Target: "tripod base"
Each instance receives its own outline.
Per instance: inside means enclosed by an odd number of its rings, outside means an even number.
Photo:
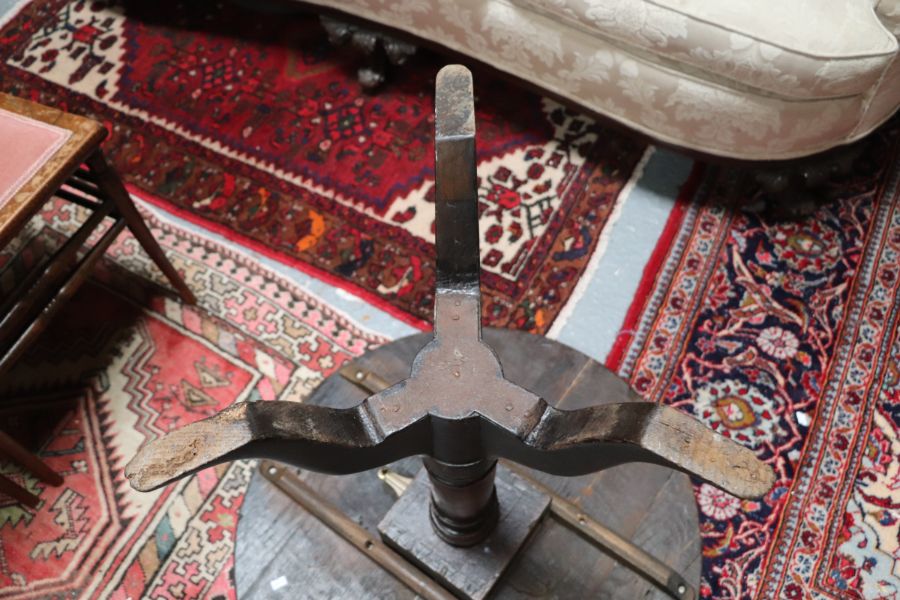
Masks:
[[[544,519],[504,570],[499,566],[491,598],[549,597],[572,598],[686,598],[677,591],[679,587],[699,589],[701,549],[695,499],[688,476],[656,465],[630,464],[582,477],[564,478],[541,475],[528,481],[553,501]],[[383,523],[399,500],[374,471],[339,477],[284,469],[292,484],[282,485],[260,472],[255,473],[241,509],[235,560],[235,579],[239,598],[397,597],[415,597],[407,581],[419,581],[422,574],[450,589],[452,584],[421,560],[411,561],[420,537],[434,535],[428,520],[428,502],[420,502],[423,524],[401,545],[388,534],[383,544],[377,528],[388,531],[393,525]],[[595,393],[600,385],[615,385],[616,377],[590,358],[553,340],[513,331],[485,329],[484,338],[498,354],[507,378],[564,408],[576,408],[604,401]],[[379,376],[388,385],[407,377],[413,356],[432,338],[426,333],[392,342],[353,361],[364,382]],[[324,381],[306,402],[337,407],[353,406],[369,394],[337,373]],[[299,482],[316,492],[341,518],[333,522],[290,490]],[[627,564],[637,546],[657,559],[654,578]],[[417,572],[400,576],[372,553],[383,546],[392,553],[387,565],[401,562]],[[389,466],[392,471],[411,475],[421,470],[421,460],[407,459]],[[447,550],[466,553],[475,564],[486,561],[482,546]],[[522,508],[500,497],[501,510]],[[426,583],[419,596],[435,597]],[[468,590],[453,586],[456,596],[470,595]]]

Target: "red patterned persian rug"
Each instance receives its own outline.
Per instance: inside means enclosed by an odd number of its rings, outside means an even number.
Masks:
[[[195,308],[164,297],[132,273],[159,276],[133,238],[121,235],[99,275],[108,285],[89,284],[73,299],[40,342],[3,382],[3,386],[26,391],[90,382],[40,451],[43,459],[65,478],[62,487],[49,487],[7,463],[0,463],[0,471],[40,496],[40,506],[32,511],[6,499],[0,501],[0,598],[104,598],[120,600],[144,598],[235,598],[231,574],[238,512],[251,474],[251,462],[237,462],[211,469],[150,494],[135,493],[126,482],[122,467],[143,442],[242,400],[300,399],[344,362],[380,341],[325,305],[258,266],[256,262],[148,214],[148,224],[200,300]],[[25,246],[26,255],[71,233],[77,221],[71,204],[48,207],[32,224],[37,246]],[[0,286],[17,266],[4,260]]]
[[[824,202],[811,217],[791,222],[773,222],[752,211],[729,210],[735,187],[726,172],[711,173],[686,212],[684,222],[630,330],[635,332],[608,360],[646,399],[674,406],[695,416],[720,433],[750,447],[773,467],[779,480],[772,491],[759,501],[741,501],[706,484],[696,487],[703,543],[703,598],[772,598],[900,599],[900,251],[900,122],[897,118],[875,135],[852,175],[832,182],[822,193]]]
[[[144,196],[275,258],[317,274],[418,326],[431,318],[433,280],[433,81],[444,61],[428,53],[417,57],[376,94],[365,94],[355,80],[356,60],[333,51],[315,17],[304,15],[268,15],[235,7],[232,2],[129,2],[124,6],[98,1],[50,0],[30,3],[0,31],[0,90],[98,118],[112,131],[105,149],[127,181]],[[481,242],[485,292],[484,317],[490,324],[546,332],[585,269],[618,196],[644,153],[644,145],[613,133],[547,99],[515,89],[488,73],[476,73]]]
[[[752,448],[775,469],[779,482],[764,499],[742,502],[707,485],[696,486],[704,559],[701,595],[705,598],[896,598],[900,593],[900,346],[900,122],[895,121],[876,134],[853,174],[833,182],[816,214],[795,222],[771,222],[756,212],[730,210],[735,188],[727,172],[712,172],[684,210],[675,241],[664,256],[625,339],[608,361],[648,400],[667,403],[696,416],[716,430]],[[326,306],[241,255],[159,217],[147,215],[152,229],[200,298],[200,308],[187,307],[154,293],[130,273],[154,274],[144,254],[129,236],[114,244],[99,284],[80,293],[55,328],[16,371],[16,382],[87,379],[91,384],[42,450],[42,457],[66,477],[62,488],[48,488],[5,464],[0,469],[42,497],[42,504],[33,512],[11,504],[0,505],[0,598],[230,598],[235,526],[251,466],[244,461],[210,470],[150,495],[133,493],[122,478],[122,466],[142,441],[211,413],[236,400],[300,399],[344,362],[380,342]],[[42,243],[52,244],[77,226],[71,205],[52,205],[33,222]],[[2,264],[0,290],[17,264]]]

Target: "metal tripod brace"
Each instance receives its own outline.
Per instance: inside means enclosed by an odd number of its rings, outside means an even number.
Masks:
[[[762,497],[774,483],[774,472],[749,450],[709,430],[698,421],[674,409],[638,400],[637,394],[616,377],[595,392],[606,403],[576,410],[561,410],[506,379],[495,352],[482,340],[474,105],[471,73],[462,66],[447,66],[438,73],[436,85],[436,228],[437,274],[433,340],[418,352],[408,378],[370,396],[353,408],[340,409],[283,401],[237,403],[209,418],[181,428],[143,446],[125,469],[132,487],[147,492],[217,463],[243,458],[268,458],[322,473],[347,474],[375,468],[409,456],[422,455],[431,485],[430,519],[435,533],[446,543],[458,547],[477,545],[495,530],[499,512],[494,478],[499,457],[554,475],[571,476],[586,474],[629,462],[655,463],[690,474],[741,498]]]

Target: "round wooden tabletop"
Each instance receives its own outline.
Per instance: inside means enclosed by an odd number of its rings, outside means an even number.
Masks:
[[[413,593],[298,505],[256,471],[241,508],[237,534],[235,574],[238,598],[412,598]],[[688,476],[656,465],[631,463],[588,476],[566,478],[532,474],[594,518],[678,571],[696,590],[700,584],[701,550],[696,505]],[[664,592],[554,520],[546,518],[500,581],[492,598],[669,598]],[[484,329],[484,339],[497,352],[507,378],[561,408],[573,409],[605,402],[595,392],[603,385],[625,385],[615,375],[582,353],[546,338],[508,330]],[[372,471],[347,476],[328,476],[304,471],[302,479],[376,536],[378,524],[397,497]],[[431,338],[431,334],[419,334],[385,345],[356,360],[355,364],[394,384],[408,376],[413,357]],[[307,402],[337,407],[350,407],[366,398],[366,392],[335,374],[318,387]],[[391,465],[392,470],[412,476],[422,467],[420,459],[407,459]]]

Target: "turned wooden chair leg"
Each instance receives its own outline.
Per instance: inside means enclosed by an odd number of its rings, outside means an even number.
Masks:
[[[0,456],[22,466],[49,485],[58,486],[63,483],[63,477],[51,469],[42,461],[23,447],[15,440],[4,432],[0,431]],[[37,506],[40,499],[8,477],[0,475],[0,493],[4,494],[27,506],[33,508]]]
[[[191,304],[196,304],[196,298],[174,267],[167,258],[140,215],[118,175],[107,163],[101,151],[98,150],[86,160],[92,176],[99,190],[111,200],[133,234],[151,258],[163,272],[185,302]]]
[[[0,494],[4,494],[29,507],[34,508],[38,505],[40,499],[36,496],[7,477],[0,474]]]
[[[23,447],[14,439],[4,432],[0,431],[0,455],[1,455],[22,466],[39,478],[42,481],[50,485],[58,486],[64,482],[62,476],[55,472],[36,456]]]
[[[18,395],[14,398],[2,398],[3,405],[0,409],[0,420],[9,419],[11,414],[20,411],[22,406],[37,411],[67,411],[75,396],[83,393],[83,386],[40,392],[23,396]],[[64,480],[62,476],[53,470],[45,463],[4,432],[0,430],[0,459],[8,460],[25,468],[43,482],[53,486],[60,486]],[[27,506],[34,508],[40,501],[39,497],[33,494],[10,478],[0,475],[0,494],[4,494]]]

